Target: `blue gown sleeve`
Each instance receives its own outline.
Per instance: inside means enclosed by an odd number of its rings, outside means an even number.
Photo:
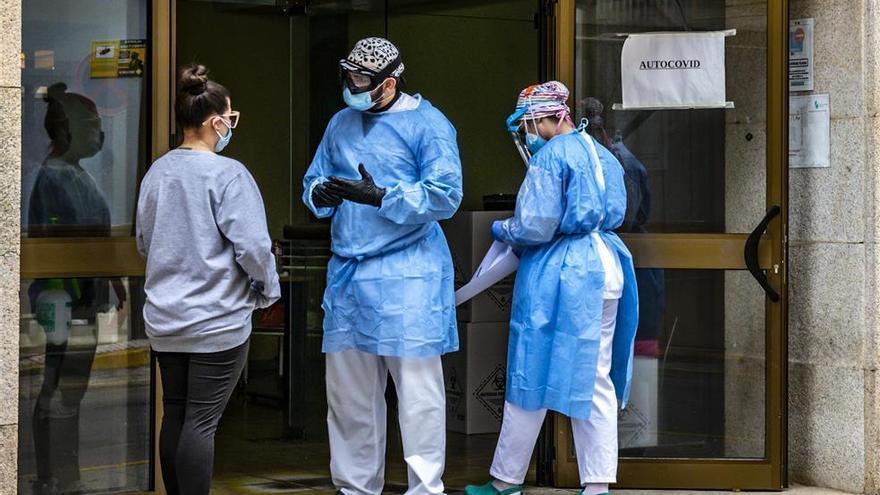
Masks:
[[[329,151],[329,136],[331,136],[334,119],[330,122],[320,143],[311,164],[306,173],[303,180],[304,192],[303,191],[302,201],[317,218],[327,218],[333,216],[337,208],[329,207],[320,208],[315,206],[312,201],[312,192],[316,186],[328,180],[328,173],[332,164],[331,157]]]
[[[564,203],[565,199],[562,172],[560,168],[554,166],[554,159],[552,153],[538,153],[532,158],[525,178],[518,193],[515,215],[501,222],[499,240],[508,244],[519,246],[538,245],[551,241],[558,230],[564,211]]]
[[[462,178],[461,165],[454,128],[446,121],[446,125],[428,130],[431,136],[424,139],[417,152],[420,170],[420,180],[414,183],[402,182],[386,187],[386,192],[378,213],[384,218],[397,224],[421,224],[450,218],[457,210],[462,200]]]

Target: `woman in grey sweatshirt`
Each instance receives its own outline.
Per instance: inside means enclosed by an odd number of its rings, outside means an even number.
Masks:
[[[253,177],[240,162],[217,155],[229,141],[240,114],[232,110],[229,91],[207,77],[207,68],[192,64],[181,71],[175,107],[177,122],[185,135],[182,144],[153,163],[142,182],[137,213],[137,240],[139,252],[146,258],[146,268],[144,320],[152,348],[156,351],[162,378],[164,414],[160,436],[160,465],[168,494],[208,495],[211,481],[215,430],[245,363],[251,329],[252,311],[272,305],[281,295],[262,198]]]

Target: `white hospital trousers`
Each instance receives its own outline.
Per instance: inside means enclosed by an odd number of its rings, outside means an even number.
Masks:
[[[613,339],[618,305],[618,299],[604,299],[598,360],[590,418],[585,420],[571,419],[581,484],[594,483],[616,483],[618,453],[617,420],[618,404],[614,387],[610,375]],[[532,456],[547,410],[527,411],[506,401],[503,418],[503,422],[490,473],[492,477],[504,482],[518,485],[524,482]]]
[[[385,392],[388,374],[392,376],[398,399],[399,419],[405,461],[408,467],[409,489],[405,495],[440,494],[445,490],[441,479],[445,465],[446,428],[445,415],[445,391],[440,357],[418,358],[382,357],[354,350],[326,354],[326,372],[328,411],[328,426],[331,455],[331,474],[334,485],[346,495],[378,495],[383,491],[386,447],[386,411]]]

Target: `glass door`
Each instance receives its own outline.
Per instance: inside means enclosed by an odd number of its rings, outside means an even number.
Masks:
[[[555,34],[555,75],[573,88],[575,115],[589,120],[591,133],[617,155],[626,172],[628,199],[626,220],[619,232],[634,255],[640,302],[631,398],[619,419],[619,487],[650,488],[776,489],[785,485],[786,365],[786,236],[787,214],[786,127],[787,103],[786,68],[787,6],[785,1],[734,2],[723,0],[692,2],[677,1],[559,0],[551,20]],[[650,32],[729,31],[725,43],[726,93],[734,108],[670,110],[617,110],[614,105],[621,102],[621,51],[628,34]],[[555,418],[551,447],[542,454],[553,465],[551,482],[559,487],[579,485],[568,422]]]
[[[143,261],[136,252],[133,229],[138,184],[148,163],[161,149],[168,129],[157,121],[168,107],[166,81],[157,67],[167,66],[167,10],[159,0],[129,0],[116,2],[35,0],[22,5],[21,180],[21,246],[20,281],[18,494],[140,492],[153,488],[153,370],[141,312],[143,301]]]

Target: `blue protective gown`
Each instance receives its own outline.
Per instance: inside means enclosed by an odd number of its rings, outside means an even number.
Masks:
[[[631,254],[613,231],[622,224],[626,208],[626,193],[623,170],[616,158],[605,148],[593,141],[603,169],[604,192],[596,179],[592,155],[583,134],[575,132],[554,137],[530,160],[527,174],[518,194],[515,216],[502,222],[501,240],[521,248],[521,259],[515,283],[510,330],[506,400],[526,410],[550,409],[578,419],[589,419],[596,371],[603,303],[604,270],[591,233],[597,232],[620,261],[624,274],[624,289],[619,304],[613,347],[611,375],[621,407],[626,405],[631,378],[633,349],[638,317],[638,299]]]
[[[354,349],[381,356],[412,357],[438,356],[459,349],[454,300],[454,274],[450,252],[438,221],[451,217],[459,207],[462,197],[461,167],[455,129],[440,111],[423,98],[414,109],[374,114],[345,108],[332,118],[304,179],[303,201],[318,218],[332,217],[332,257],[328,265],[327,284],[323,302],[324,316],[323,352],[337,352]],[[316,208],[310,199],[313,188],[331,176],[353,179],[359,178],[358,163],[363,163],[378,185],[387,189],[380,208],[346,201],[336,208]]]

